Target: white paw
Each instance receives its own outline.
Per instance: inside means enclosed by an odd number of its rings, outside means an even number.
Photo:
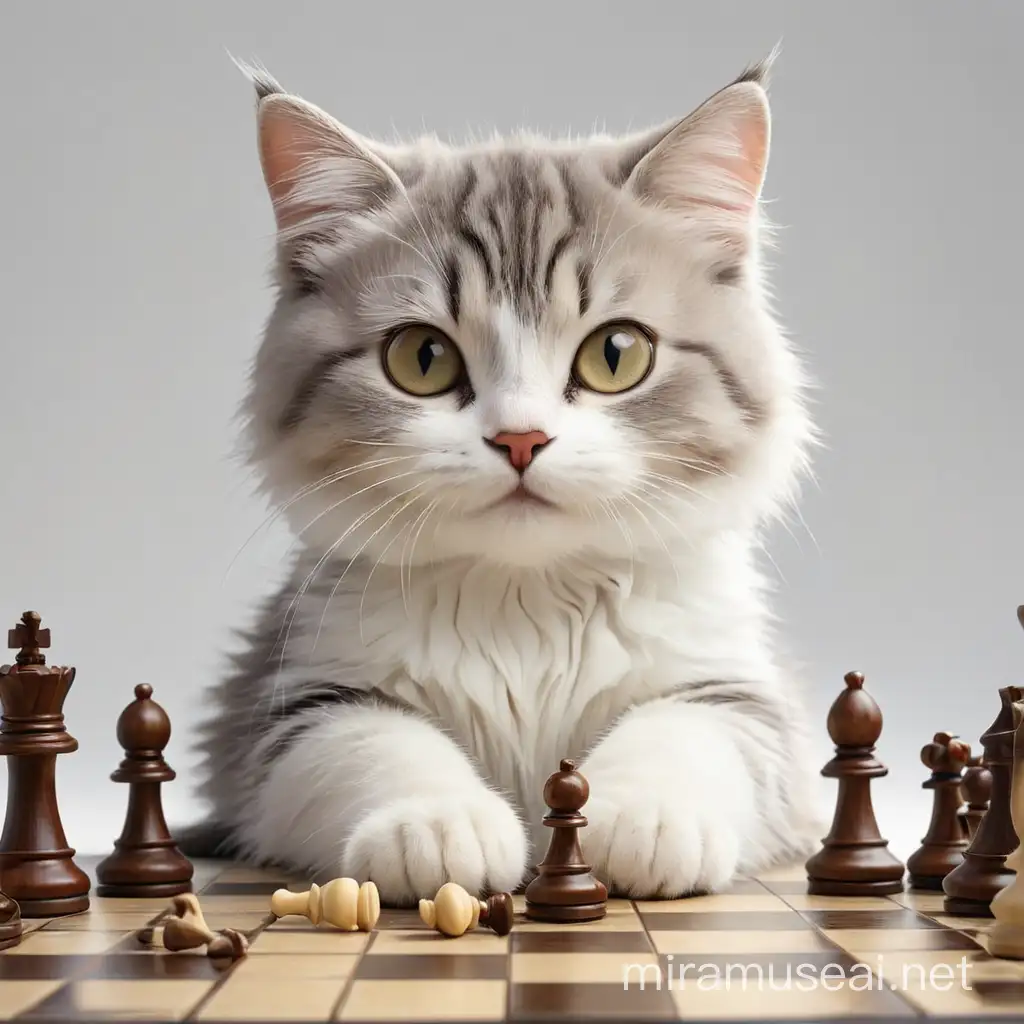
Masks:
[[[451,880],[474,894],[490,891],[511,891],[519,885],[526,870],[527,842],[524,829],[510,806],[499,796],[483,787],[469,795],[453,792],[443,796],[406,798],[387,803],[360,820],[346,844],[342,862],[343,875],[361,880],[372,880],[378,887],[382,901],[391,904],[411,904],[422,898],[432,898],[441,885]]]
[[[731,822],[709,801],[694,800],[692,793],[645,794],[635,789],[626,791],[599,780],[591,782],[591,793],[597,793],[582,810],[589,824],[580,834],[584,858],[614,895],[641,899],[674,898],[698,892],[709,892],[724,887],[735,874],[740,854],[740,838]]]

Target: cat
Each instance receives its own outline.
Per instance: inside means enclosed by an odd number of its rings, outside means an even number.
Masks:
[[[227,850],[253,861],[280,863],[308,878],[372,878],[385,902],[406,906],[450,879],[475,892],[514,890],[545,853],[543,784],[565,756],[575,759],[590,785],[583,853],[614,896],[665,898],[721,889],[735,876],[808,853],[820,834],[812,794],[805,709],[797,684],[779,665],[767,582],[756,564],[767,526],[795,505],[817,436],[807,397],[810,379],[772,312],[763,261],[767,227],[761,208],[770,141],[769,59],[751,66],[684,117],[635,134],[555,140],[521,133],[474,143],[384,143],[361,136],[255,67],[246,69],[256,93],[258,152],[276,232],[275,303],[256,357],[244,406],[248,454],[264,493],[297,538],[285,585],[260,610],[227,676],[214,687],[200,742],[211,825]]]

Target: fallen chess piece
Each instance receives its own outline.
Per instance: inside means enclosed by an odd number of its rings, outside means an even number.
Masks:
[[[271,912],[278,918],[292,915],[305,916],[315,927],[323,921],[343,931],[372,931],[380,917],[380,902],[378,889],[374,883],[369,881],[360,884],[351,878],[337,878],[320,886],[314,883],[307,892],[295,892],[285,889],[279,889],[271,896]]]
[[[19,906],[16,901],[0,891],[0,950],[12,947],[19,944],[23,936],[23,925]]]
[[[482,902],[456,883],[448,882],[441,886],[433,900],[420,899],[419,912],[422,921],[428,926],[449,937],[458,937],[482,924],[501,936],[508,935],[512,928],[514,913],[512,897],[509,893],[494,894]]]
[[[163,924],[162,945],[169,951],[176,952],[194,949],[206,945],[209,958],[229,958],[236,961],[248,953],[248,941],[243,934],[234,929],[227,928],[214,933],[208,926],[203,916],[197,897],[190,893],[177,896],[171,902],[175,915]]]

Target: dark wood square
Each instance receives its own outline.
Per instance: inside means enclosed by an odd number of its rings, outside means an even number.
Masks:
[[[589,932],[585,930],[568,931],[531,931],[511,932],[511,948],[514,953],[608,953],[639,954],[652,952],[652,946],[645,933],[640,931],[622,932]]]
[[[511,985],[508,1016],[512,1020],[539,1020],[551,1018],[597,1020],[605,1018],[634,1021],[677,1018],[671,995],[664,984],[660,990],[650,983],[643,990],[636,986],[626,990],[621,984],[548,983],[531,983]]]
[[[928,929],[942,929],[942,925],[910,909],[892,910],[852,910],[803,910],[799,913],[814,925],[824,930],[839,929],[887,930],[891,929],[909,930]]]
[[[642,915],[647,930],[660,932],[667,931],[776,931],[813,930],[811,923],[795,911],[747,911],[741,912],[714,911],[708,912],[677,913],[667,912],[646,913]]]
[[[102,958],[103,954],[89,954],[81,955],[67,954],[61,955],[27,954],[0,955],[0,982],[20,980],[53,980],[88,976]]]
[[[150,953],[102,955],[94,957],[87,974],[76,975],[83,980],[107,979],[112,980],[215,980],[221,977],[234,965],[233,961],[212,959],[201,953],[182,952],[174,953],[163,951]]]
[[[507,956],[470,954],[369,954],[362,957],[358,965],[355,976],[356,980],[403,979],[449,979],[499,980],[507,978],[508,960]]]

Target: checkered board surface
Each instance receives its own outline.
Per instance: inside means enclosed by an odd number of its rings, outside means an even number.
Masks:
[[[374,933],[344,933],[294,917],[275,920],[269,913],[269,895],[277,886],[307,887],[266,872],[231,865],[198,863],[195,886],[212,929],[232,926],[249,934],[250,955],[224,968],[197,951],[173,953],[140,942],[139,933],[166,913],[166,901],[95,899],[87,914],[60,919],[27,922],[22,944],[0,954],[0,1020],[37,1021],[427,1021],[577,1020],[792,1021],[948,1019],[971,1021],[1024,1018],[1024,964],[995,960],[984,951],[987,921],[943,917],[940,894],[902,894],[889,898],[825,898],[808,896],[800,867],[738,882],[725,894],[662,902],[611,901],[606,919],[588,924],[560,925],[527,922],[520,913],[508,938],[481,929],[451,940],[423,927],[414,911],[384,911]]]

